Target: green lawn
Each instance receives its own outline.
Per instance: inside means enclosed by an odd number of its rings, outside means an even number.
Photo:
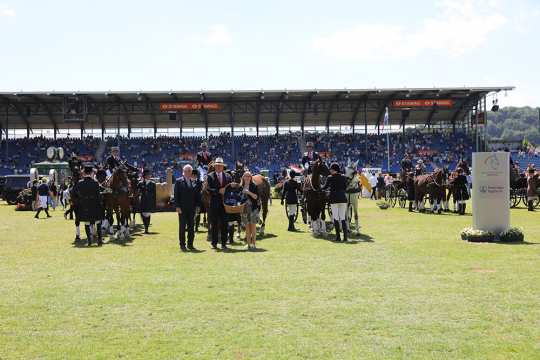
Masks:
[[[514,245],[466,243],[458,239],[459,231],[473,222],[471,216],[411,214],[401,209],[379,210],[372,201],[361,200],[362,238],[358,242],[343,244],[313,238],[305,232],[287,233],[283,208],[274,203],[267,225],[267,238],[259,243],[262,252],[244,252],[242,245],[235,246],[238,252],[222,253],[211,250],[202,232],[197,236],[196,246],[205,251],[197,254],[179,252],[177,238],[177,216],[171,212],[153,215],[153,236],[135,235],[127,245],[106,244],[101,248],[77,248],[72,245],[75,228],[56,211],[49,220],[34,220],[30,212],[15,212],[11,206],[0,204],[0,359],[158,358],[171,359],[203,358],[212,359],[393,359],[540,359],[540,213],[530,213],[523,209],[512,210],[512,225],[523,227],[528,244]]]

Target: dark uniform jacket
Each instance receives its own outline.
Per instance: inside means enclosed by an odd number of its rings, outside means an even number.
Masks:
[[[408,172],[406,177],[405,180],[405,184],[407,191],[407,200],[410,201],[415,201],[415,194],[414,177],[412,172]]]
[[[120,160],[121,159],[116,159],[113,155],[109,155],[106,160],[106,168],[111,172],[113,172],[115,168],[120,166],[122,164]]]
[[[469,196],[467,186],[467,180],[466,176],[462,174],[455,177],[451,182],[453,184],[454,188],[454,196],[456,200],[468,200]]]
[[[198,151],[196,158],[198,166],[208,166],[212,159],[211,155],[209,152],[205,152],[201,151],[199,153]]]
[[[96,181],[89,177],[85,177],[75,185],[73,189],[73,198],[77,204],[79,219],[81,221],[90,222],[94,222],[101,219],[101,205],[102,203],[99,184]]]
[[[175,207],[181,209],[182,213],[187,214],[194,214],[196,207],[200,206],[201,200],[200,181],[191,180],[191,186],[189,186],[188,181],[183,176],[175,181],[174,196]]]
[[[152,181],[147,182],[143,180],[138,183],[137,187],[140,194],[140,212],[154,212],[156,205],[156,184]]]
[[[309,163],[310,165],[309,171],[311,171],[311,162],[312,162],[321,158],[320,157],[318,153],[314,151],[312,152],[311,153],[311,157],[308,152],[305,152],[302,158],[302,164],[304,167],[306,163]]]
[[[297,181],[293,179],[290,179],[286,181],[285,182],[282,189],[282,193],[281,200],[285,199],[287,204],[297,204],[298,202],[297,190],[299,189],[299,185]]]
[[[461,161],[457,164],[456,168],[462,168],[464,173],[464,175],[470,175],[470,170],[468,166],[467,162],[463,161]]]
[[[341,174],[336,174],[329,176],[323,189],[330,189],[330,195],[329,200],[331,204],[338,203],[347,203],[346,192],[346,177]]]
[[[49,194],[49,187],[47,184],[43,183],[37,187],[37,191],[39,196],[48,196]]]
[[[401,168],[404,172],[408,172],[412,170],[413,166],[413,165],[410,159],[408,158],[403,158],[401,161]]]
[[[220,189],[225,187],[231,182],[231,178],[229,174],[222,172],[223,182],[220,184],[218,177],[216,172],[212,172],[208,174],[207,181],[207,189],[211,196],[210,203],[210,212],[219,216],[224,214],[223,197],[219,192]]]

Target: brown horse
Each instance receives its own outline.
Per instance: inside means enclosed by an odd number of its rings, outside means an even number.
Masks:
[[[312,163],[312,174],[305,177],[303,186],[303,190],[306,203],[306,209],[310,219],[312,231],[314,235],[326,235],[325,222],[325,215],[324,211],[328,201],[326,193],[322,191],[321,180],[321,176],[329,176],[329,170],[325,163],[320,158]]]
[[[123,239],[129,237],[129,221],[131,213],[130,182],[127,176],[125,169],[119,167],[115,169],[108,182],[112,192],[112,205],[117,218],[119,229],[116,234],[116,238]]]
[[[425,212],[424,201],[424,197],[428,194],[433,204],[432,211],[440,213],[442,209],[440,204],[444,187],[444,175],[442,169],[437,169],[431,174],[417,176],[414,182],[416,208],[421,212]]]

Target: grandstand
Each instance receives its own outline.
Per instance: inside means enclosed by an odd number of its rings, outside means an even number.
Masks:
[[[483,149],[488,95],[502,91],[512,91],[514,87],[483,87],[479,88],[442,88],[335,90],[320,90],[160,92],[96,92],[0,93],[0,122],[1,132],[0,174],[27,172],[31,162],[43,160],[45,148],[52,145],[62,146],[70,153],[99,158],[106,147],[113,144],[121,146],[124,157],[140,166],[152,167],[160,175],[166,166],[176,167],[178,159],[190,160],[204,139],[208,139],[211,151],[224,157],[230,166],[237,160],[245,161],[250,167],[278,172],[283,166],[298,162],[307,140],[316,140],[318,150],[333,160],[344,162],[348,159],[359,160],[365,166],[386,168],[386,132],[390,133],[391,171],[396,171],[404,151],[411,151],[432,166],[451,165],[461,157],[470,157],[471,151]],[[387,124],[383,121],[387,107],[389,115]]]

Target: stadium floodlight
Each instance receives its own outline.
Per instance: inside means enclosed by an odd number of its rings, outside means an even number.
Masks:
[[[200,100],[203,101],[205,100],[205,96],[204,92],[200,92]]]
[[[259,95],[259,99],[262,100],[264,100],[265,96],[264,95],[264,91],[261,91]]]

